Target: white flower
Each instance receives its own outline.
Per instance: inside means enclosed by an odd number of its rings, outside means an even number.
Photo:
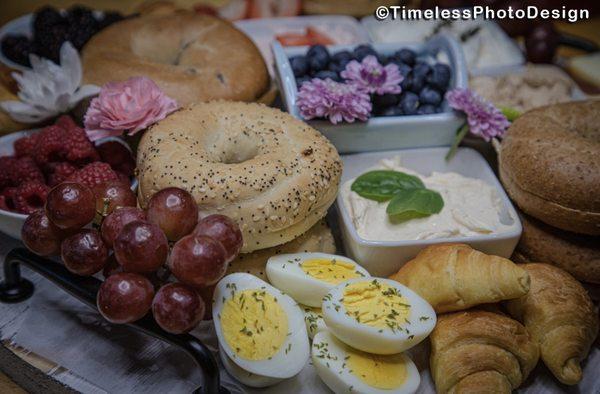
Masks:
[[[82,69],[78,51],[68,42],[64,42],[60,50],[60,66],[49,60],[35,55],[30,55],[32,70],[25,71],[21,74],[17,73],[11,74],[18,83],[19,91],[18,96],[21,101],[0,101],[0,107],[15,120],[24,123],[37,123],[69,111],[82,99],[97,94],[100,90],[99,86],[91,85],[80,86],[82,78]]]

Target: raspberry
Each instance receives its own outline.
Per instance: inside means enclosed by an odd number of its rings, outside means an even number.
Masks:
[[[32,158],[28,156],[24,156],[16,160],[14,167],[14,184],[18,185],[24,182],[29,181],[35,181],[41,183],[45,183],[44,177],[42,172],[35,162]]]
[[[49,187],[42,183],[34,181],[28,181],[19,186],[14,193],[14,202],[16,210],[21,213],[30,214],[36,210],[44,208],[44,206],[49,189]]]
[[[113,140],[101,144],[96,147],[102,161],[110,164],[113,170],[120,172],[128,176],[132,176],[134,173],[135,165],[135,161],[131,152],[123,144]]]
[[[66,145],[67,149],[66,158],[70,161],[80,164],[84,164],[100,160],[100,157],[94,146],[87,136],[84,130],[76,126],[75,126],[66,131],[67,139]]]
[[[70,176],[68,180],[71,181],[80,183],[92,188],[95,186],[110,180],[115,180],[119,179],[118,175],[112,169],[109,164],[102,162],[94,162],[87,165]]]
[[[45,128],[40,132],[40,136],[36,145],[35,152],[35,158],[39,165],[51,162],[64,161],[67,151],[67,136],[65,130],[58,126],[53,125]]]
[[[62,162],[58,163],[51,163],[46,167],[49,171],[48,180],[48,185],[52,187],[68,179],[71,175],[77,171],[77,167],[67,162]]]
[[[39,139],[40,133],[36,133],[29,136],[23,137],[15,141],[14,144],[15,155],[18,157],[27,156],[35,157],[36,147]]]
[[[12,156],[2,156],[0,159],[0,190],[8,186],[14,186],[15,184],[14,178],[15,178],[14,172],[15,168],[16,158]]]
[[[70,116],[66,115],[62,115],[56,120],[55,125],[67,131],[69,131],[74,128],[75,128],[79,127],[77,125]]]
[[[9,211],[15,211],[14,197],[16,189],[16,188],[12,187],[8,187],[3,190],[0,194],[0,209],[3,209]]]

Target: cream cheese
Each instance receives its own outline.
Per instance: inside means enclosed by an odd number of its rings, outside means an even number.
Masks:
[[[354,179],[348,181],[341,187],[342,199],[357,232],[360,237],[367,240],[384,241],[416,240],[470,236],[502,232],[512,227],[501,222],[500,215],[502,203],[494,188],[481,180],[467,177],[452,172],[446,173],[433,172],[430,176],[424,176],[401,166],[400,158],[397,156],[390,159],[383,159],[375,169],[393,170],[417,176],[422,180],[426,187],[441,193],[445,205],[440,213],[423,218],[419,218],[397,223],[391,221],[386,212],[387,202],[382,203],[364,198],[350,190]]]

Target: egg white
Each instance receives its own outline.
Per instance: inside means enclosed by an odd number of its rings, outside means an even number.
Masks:
[[[328,331],[323,331],[316,334],[313,340],[311,352],[311,358],[318,375],[329,388],[335,393],[379,394],[395,394],[414,393],[418,388],[420,384],[420,375],[418,369],[408,355],[402,354],[407,370],[407,378],[401,386],[393,389],[382,389],[373,387],[362,381],[359,377],[352,373],[346,364],[346,360],[348,353],[345,348],[346,346]],[[325,345],[326,352],[323,351]]]
[[[305,322],[308,335],[310,339],[313,339],[315,335],[319,332],[327,329],[326,325],[323,319],[322,313],[319,313],[313,310],[309,307],[304,305],[300,305],[300,306],[304,313]]]
[[[435,327],[437,319],[433,308],[422,298],[407,287],[395,281],[381,278],[370,278],[395,288],[411,305],[408,317],[408,322],[403,323],[400,329],[380,328],[357,322],[354,317],[347,315],[343,302],[344,289],[349,284],[365,281],[362,279],[352,279],[344,282],[333,288],[325,297],[322,304],[322,311],[325,324],[334,335],[348,345],[365,352],[384,355],[402,352],[415,346],[427,337]]]
[[[308,360],[310,351],[304,318],[304,313],[293,299],[262,280],[250,274],[244,273],[233,273],[223,278],[217,285],[214,292],[212,315],[219,344],[231,361],[244,370],[253,374],[273,378],[285,379],[293,376],[300,372]],[[249,360],[236,355],[235,351],[230,347],[224,337],[221,324],[220,313],[224,305],[232,296],[231,284],[235,284],[235,291],[254,290],[264,291],[277,298],[278,303],[287,315],[288,321],[288,334],[280,348],[270,359],[258,360]]]
[[[230,375],[243,384],[252,387],[259,388],[271,386],[282,381],[283,379],[264,376],[254,374],[243,369],[233,362],[227,355],[221,346],[219,346],[219,352],[220,358],[225,368]]]
[[[305,273],[301,266],[304,261],[315,259],[333,260],[346,262],[354,265],[356,271],[366,277],[370,277],[368,271],[349,258],[341,256],[323,253],[296,253],[292,254],[284,254],[272,256],[268,261],[266,267],[266,273],[269,280],[272,285],[283,291],[301,304],[313,307],[321,307],[322,299],[335,285],[315,278]]]

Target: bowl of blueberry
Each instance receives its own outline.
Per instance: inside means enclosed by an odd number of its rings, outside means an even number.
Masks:
[[[272,48],[275,60],[276,77],[284,104],[291,114],[306,121],[330,139],[341,153],[395,149],[401,148],[450,145],[464,119],[449,107],[444,97],[448,90],[467,87],[468,79],[467,67],[460,45],[453,38],[446,35],[436,35],[424,43],[417,44],[379,43],[374,44],[297,47],[284,47],[274,41]],[[359,88],[363,93],[354,93]]]
[[[122,14],[115,12],[96,11],[80,5],[75,5],[67,9],[61,10],[48,6],[42,7],[32,14],[27,14],[11,21],[0,28],[0,62],[11,68],[23,71],[30,68],[29,54],[34,54],[40,57],[47,58],[56,63],[59,63],[59,51],[63,42],[70,41],[79,52],[85,44],[94,34],[113,23],[123,19]]]

